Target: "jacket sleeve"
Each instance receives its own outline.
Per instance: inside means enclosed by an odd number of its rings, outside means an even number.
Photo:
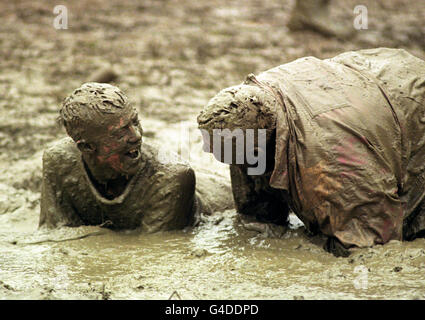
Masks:
[[[42,185],[41,196],[40,211],[39,228],[55,228],[63,226],[78,226],[83,224],[76,212],[72,208],[72,207],[63,197],[64,193],[61,189],[58,183],[59,179],[58,175],[57,164],[54,158],[50,152],[46,151],[43,155],[43,166]]]
[[[289,211],[289,206],[282,191],[272,189],[269,185],[267,176],[249,176],[239,167],[234,165],[230,165],[230,171],[232,190],[237,211],[240,213],[253,216],[258,220],[262,222],[270,222],[282,225],[287,224]]]
[[[142,218],[142,231],[150,233],[160,231],[174,230],[181,229],[189,225],[193,218],[194,212],[193,208],[195,200],[195,175],[192,168],[184,167],[171,176],[167,176],[163,173],[158,173],[157,176],[150,178],[153,183],[146,197],[149,200]]]

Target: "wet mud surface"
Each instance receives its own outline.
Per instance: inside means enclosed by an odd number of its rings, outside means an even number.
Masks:
[[[208,219],[201,225],[193,230],[146,235],[135,232],[115,232],[95,227],[84,227],[58,230],[49,234],[27,233],[2,234],[1,249],[0,291],[2,298],[9,299],[168,299],[175,290],[182,299],[354,299],[360,298],[387,299],[423,299],[425,283],[423,276],[425,269],[425,239],[408,243],[392,242],[386,245],[357,251],[348,258],[335,258],[306,239],[301,229],[288,231],[282,239],[266,238],[254,231],[247,231],[240,228],[234,213],[224,212]],[[60,241],[68,238],[78,238],[76,240]]]
[[[139,111],[145,141],[157,143],[174,151],[182,139],[180,133],[189,131],[191,165],[196,169],[205,167],[228,178],[228,168],[202,152],[201,136],[196,130],[196,116],[209,99],[222,89],[241,82],[248,73],[257,73],[300,57],[309,55],[326,58],[348,50],[382,46],[405,48],[418,57],[425,59],[423,25],[425,10],[423,3],[415,1],[364,1],[369,10],[369,29],[348,42],[325,37],[310,32],[290,33],[286,27],[291,1],[249,1],[242,7],[235,1],[161,1],[143,2],[83,1],[69,5],[69,30],[53,29],[53,0],[35,4],[30,1],[0,3],[0,65],[2,72],[0,76],[0,178],[0,299],[168,299],[175,290],[184,299],[425,299],[425,239],[404,243],[393,241],[383,246],[357,250],[348,258],[335,258],[305,236],[302,227],[290,229],[280,238],[268,238],[256,231],[243,230],[235,212],[229,211],[205,218],[196,229],[147,235],[136,232],[115,232],[95,227],[65,228],[48,233],[37,231],[39,208],[42,151],[52,142],[65,136],[65,132],[55,122],[60,103],[64,97],[103,68],[113,68],[119,76],[115,82],[129,97]],[[351,19],[355,1],[346,1],[344,7],[336,5],[331,8],[336,20]]]

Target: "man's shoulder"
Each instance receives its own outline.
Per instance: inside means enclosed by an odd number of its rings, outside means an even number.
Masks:
[[[80,153],[74,142],[71,138],[67,137],[53,143],[46,148],[43,154],[43,163],[48,163],[51,165],[57,164],[62,166],[70,164],[74,164],[79,158]]]
[[[164,149],[157,145],[152,143],[148,144],[143,143],[142,147],[142,151],[150,165],[156,169],[155,171],[161,171],[166,172],[170,174],[178,174],[192,169],[189,163],[183,159],[177,154]]]
[[[184,160],[176,154],[170,152],[166,152],[156,145],[154,144],[144,144],[142,148],[152,170],[152,173],[156,181],[166,181],[171,184],[182,185],[180,184],[194,183],[195,177],[194,171],[188,162]]]

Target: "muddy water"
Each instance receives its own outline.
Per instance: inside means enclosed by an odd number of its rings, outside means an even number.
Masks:
[[[67,4],[70,13],[69,30],[55,30],[52,26],[52,8],[57,5],[57,1],[35,1],[0,2],[1,30],[0,125],[0,299],[21,298],[85,298],[92,299],[113,298],[155,298],[166,299],[176,290],[182,298],[307,298],[425,298],[424,273],[425,269],[424,240],[405,243],[394,242],[376,248],[360,250],[347,259],[334,258],[306,239],[301,230],[290,231],[284,239],[265,239],[259,234],[241,230],[233,214],[229,211],[223,220],[212,218],[193,231],[149,235],[108,232],[104,234],[66,242],[49,242],[22,246],[20,242],[38,241],[49,238],[58,240],[100,231],[93,227],[60,230],[50,234],[37,234],[42,151],[51,140],[63,138],[63,132],[54,127],[59,104],[67,94],[86,81],[90,73],[105,65],[113,65],[120,74],[119,85],[136,104],[143,115],[141,121],[146,138],[173,146],[175,141],[171,138],[179,135],[181,125],[173,123],[182,120],[193,123],[202,106],[221,89],[241,82],[247,74],[259,72],[304,56],[327,58],[349,50],[376,47],[402,47],[421,58],[425,58],[423,35],[423,2],[402,0],[389,2],[363,1],[371,15],[369,30],[356,33],[359,40],[347,41],[323,37],[307,32],[291,34],[286,27],[292,1],[275,0],[255,1],[245,1],[243,7],[236,1],[145,1],[141,7],[139,1],[117,1],[104,0],[71,2]],[[225,168],[215,161],[200,154],[200,138],[192,137],[191,163],[195,169],[206,167],[223,174]],[[353,18],[352,10],[359,2],[351,0],[331,6],[339,21]],[[367,284],[361,290],[362,278],[362,270],[367,272]]]
[[[325,252],[313,241],[305,236],[303,228],[295,217],[291,217],[291,227],[282,238],[268,238],[260,233],[243,229],[235,212],[229,211],[205,217],[198,227],[181,231],[147,235],[136,232],[115,232],[95,227],[65,228],[49,232],[37,231],[39,193],[18,189],[22,184],[39,179],[41,160],[41,153],[37,153],[31,159],[14,163],[10,171],[18,174],[5,176],[0,185],[0,299],[168,299],[175,291],[183,299],[355,299],[370,298],[425,299],[425,240],[421,239],[407,243],[393,241],[386,245],[356,251],[348,258],[336,258]],[[221,175],[228,176],[227,167],[211,158],[201,151],[201,140],[194,127],[194,120],[173,125],[145,119],[142,123],[146,132],[155,129],[162,134],[146,138],[145,142],[155,142],[174,151],[180,151],[174,147],[188,137],[190,144],[181,144],[190,156],[189,160],[195,169],[206,167]]]
[[[39,233],[2,233],[0,261],[1,298],[70,299],[168,299],[175,290],[182,299],[254,299],[313,299],[398,298],[403,299],[424,298],[425,290],[424,272],[425,268],[425,240],[419,240],[409,243],[394,242],[371,249],[358,250],[349,259],[335,258],[324,252],[305,238],[301,228],[289,230],[284,239],[268,239],[257,233],[241,230],[235,212],[226,212],[207,218],[202,225],[192,230],[146,235],[135,232],[114,232],[94,227],[67,228],[47,234]],[[51,242],[83,235],[89,234],[93,235],[82,239],[63,242]],[[32,245],[27,243],[45,240],[49,241]]]

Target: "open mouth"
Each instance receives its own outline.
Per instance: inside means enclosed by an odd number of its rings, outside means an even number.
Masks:
[[[138,158],[140,154],[139,147],[132,149],[128,151],[128,152],[124,155],[132,159],[136,159]]]

